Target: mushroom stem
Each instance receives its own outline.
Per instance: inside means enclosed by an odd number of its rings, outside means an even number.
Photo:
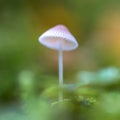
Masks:
[[[59,100],[60,102],[63,101],[63,95],[62,91],[63,85],[63,52],[62,54],[63,50],[62,52],[62,47],[63,46],[59,45],[59,52],[58,57],[59,61],[58,65],[59,69],[59,88],[60,86],[59,95]]]

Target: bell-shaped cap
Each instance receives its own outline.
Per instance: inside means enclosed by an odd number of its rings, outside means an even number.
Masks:
[[[39,42],[45,46],[52,49],[59,50],[60,48],[64,51],[69,51],[77,48],[78,46],[78,44],[76,40],[69,30],[63,25],[58,25],[48,30],[42,34],[39,38]]]

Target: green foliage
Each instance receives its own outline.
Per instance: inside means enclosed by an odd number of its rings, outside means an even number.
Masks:
[[[113,84],[118,83],[120,79],[120,75],[118,74],[120,74],[120,70],[114,67],[110,67],[110,68],[103,69],[96,72],[93,72],[83,71],[77,74],[79,75],[77,76],[80,82],[80,84],[87,85],[104,85],[102,86]]]
[[[16,107],[10,108],[12,107],[8,108],[2,107],[0,110],[0,120],[23,120],[21,119],[28,120],[54,120],[58,119],[67,120],[83,120],[81,119],[90,120],[114,120],[112,119],[119,120],[120,118],[119,112],[120,110],[120,102],[119,104],[120,98],[119,91],[115,89],[116,87],[112,88],[112,90],[107,88],[109,87],[107,86],[119,84],[119,69],[118,69],[114,67],[111,67],[106,69],[100,70],[96,72],[92,72],[92,73],[88,71],[80,72],[76,75],[79,81],[73,84],[65,84],[63,88],[64,99],[62,102],[58,102],[58,92],[59,90],[57,85],[52,85],[47,88],[45,87],[42,94],[36,95],[35,96],[35,91],[34,86],[35,78],[33,73],[29,71],[24,71],[20,74],[19,78],[20,102],[20,106],[18,103]]]

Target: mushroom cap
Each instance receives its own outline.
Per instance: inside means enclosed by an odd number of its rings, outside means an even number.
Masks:
[[[39,42],[45,46],[52,49],[57,50],[61,49],[60,48],[64,51],[69,51],[77,48],[78,46],[78,44],[76,40],[69,30],[63,25],[56,25],[56,26],[48,30],[42,34],[39,38]]]

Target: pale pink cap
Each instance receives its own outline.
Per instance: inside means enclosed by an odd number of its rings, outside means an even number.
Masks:
[[[78,46],[78,44],[76,40],[69,30],[63,25],[56,25],[56,26],[48,30],[42,34],[39,38],[39,42],[45,46],[52,49],[59,50],[61,46],[61,48],[64,52],[65,51],[69,51],[77,48]]]

